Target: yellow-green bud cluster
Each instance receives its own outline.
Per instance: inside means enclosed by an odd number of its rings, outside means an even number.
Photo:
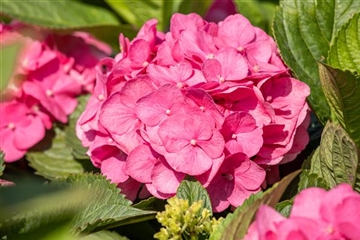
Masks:
[[[163,228],[161,228],[159,232],[154,235],[154,238],[161,240],[179,240],[183,239],[182,236],[186,239],[196,240],[200,236],[209,236],[220,223],[221,219],[217,220],[214,218],[212,218],[212,213],[206,208],[202,209],[202,200],[195,202],[190,206],[188,200],[187,200],[174,197],[167,200],[168,203],[165,207],[165,211],[158,213],[156,217],[158,221],[162,224]]]

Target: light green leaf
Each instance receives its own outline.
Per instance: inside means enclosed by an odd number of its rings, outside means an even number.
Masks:
[[[127,36],[132,38],[135,34],[134,29],[127,25],[122,25],[114,14],[110,11],[103,8],[93,6],[77,1],[70,1],[62,0],[54,1],[50,0],[34,1],[14,1],[6,0],[1,2],[1,13],[7,16],[21,21],[25,23],[47,29],[54,30],[61,33],[69,33],[73,31],[84,31],[92,34],[99,39],[108,43],[118,50],[118,36],[121,31]]]
[[[335,38],[333,43],[330,47],[328,59],[329,64],[333,67],[338,68],[344,70],[348,70],[352,72],[356,72],[360,75],[360,8],[356,14],[346,23],[342,27]]]
[[[80,159],[89,160],[89,158],[86,154],[87,148],[82,147],[81,141],[77,138],[75,129],[76,127],[76,123],[78,119],[84,110],[87,103],[87,101],[89,97],[88,95],[83,95],[78,98],[78,105],[74,112],[69,116],[69,121],[68,126],[65,127],[65,137],[66,145],[71,148],[72,148],[72,154],[76,159]]]
[[[79,174],[77,175],[70,175],[68,178],[52,182],[52,184],[63,186],[82,188],[91,190],[94,194],[88,200],[83,202],[83,207],[72,222],[72,231],[79,233],[87,233],[128,224],[147,220],[155,218],[156,211],[147,211],[138,209],[131,206],[131,201],[127,200],[124,195],[120,194],[120,189],[116,188],[116,184],[112,184],[101,175],[87,174]]]
[[[258,27],[271,34],[271,26],[274,16],[276,7],[275,3],[259,1],[260,0],[250,0],[246,1],[240,0],[234,0],[235,4],[237,8],[238,12],[245,16],[253,25]]]
[[[125,0],[105,0],[121,17],[134,26],[139,28],[147,21],[154,18],[159,20],[157,27],[161,31],[168,31],[169,26],[171,17],[173,13],[177,12],[185,14],[192,13],[197,13],[201,15],[205,14],[212,1],[210,0],[200,0],[196,1],[188,0],[176,0],[172,1],[164,0],[135,0],[131,1]]]
[[[330,45],[334,40],[336,32],[340,29],[342,25],[350,19],[360,8],[360,1],[356,0],[340,1],[342,0],[325,0],[321,1],[311,0],[306,1],[298,0],[286,1],[284,0],[280,2],[280,8],[277,9],[273,26],[275,38],[279,47],[281,55],[285,62],[293,71],[296,77],[310,86],[311,90],[311,94],[309,98],[309,102],[317,115],[324,124],[330,116],[330,112],[324,96],[321,90],[317,62],[326,57],[329,51]]]
[[[54,128],[54,132],[48,132],[44,139],[27,153],[26,156],[29,162],[29,165],[35,169],[37,174],[51,180],[55,179],[59,177],[65,177],[72,173],[80,173],[84,172],[84,168],[82,164],[74,159],[72,155],[72,149],[66,145],[65,138],[65,132],[58,128]]]
[[[128,238],[121,236],[117,233],[112,231],[98,231],[100,232],[93,233],[79,239],[80,240],[128,240]]]
[[[155,18],[159,20],[158,27],[159,29],[163,30],[163,22],[161,18],[162,14],[163,2],[158,0],[135,0],[131,1],[125,0],[105,0],[109,5],[115,11],[125,20],[134,26],[140,28],[144,23],[150,19]]]
[[[210,240],[229,240],[242,239],[246,233],[249,226],[253,220],[256,213],[259,207],[263,204],[275,207],[278,202],[283,194],[287,187],[292,181],[299,173],[301,171],[296,171],[283,178],[280,182],[277,183],[260,196],[254,196],[252,200],[251,197],[248,204],[245,200],[244,205],[237,208],[232,215],[227,216],[223,222],[217,230],[217,233],[215,233],[210,236]],[[220,227],[221,225],[225,225],[225,227]],[[232,221],[227,220],[228,218]]]
[[[195,180],[188,180],[184,179],[181,183],[177,190],[176,196],[181,199],[184,199],[189,201],[189,207],[193,203],[197,201],[202,200],[202,208],[206,208],[212,212],[211,202],[208,194],[204,187],[197,181]]]
[[[119,25],[119,22],[116,17],[109,11],[103,8],[99,8],[76,1],[71,1],[59,0],[54,2],[50,0],[34,1],[12,1],[6,0],[2,2],[2,7],[1,12],[8,16],[30,24],[36,25],[49,28],[66,29],[70,28],[75,29],[86,27],[105,26],[111,25],[109,26]]]
[[[348,71],[342,71],[331,67],[324,64],[319,64],[319,69],[323,90],[331,108],[331,110],[334,115],[333,120],[339,122],[341,126],[345,129],[356,144],[360,147],[360,82],[360,76],[356,76]]]
[[[13,43],[15,44],[7,45],[1,45],[0,48],[1,53],[0,56],[0,70],[1,68],[0,75],[0,92],[5,89],[8,85],[8,83],[12,76],[15,69],[14,69],[20,48],[21,48],[21,44],[19,43]]]

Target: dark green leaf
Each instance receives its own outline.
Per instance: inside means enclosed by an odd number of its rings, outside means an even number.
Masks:
[[[246,1],[240,0],[236,0],[234,1],[237,7],[238,12],[245,16],[253,25],[258,27],[271,34],[271,25],[274,17],[276,5],[275,3],[259,1],[260,0],[252,0]]]
[[[176,196],[181,199],[184,199],[189,201],[189,206],[193,203],[197,201],[202,200],[203,202],[201,207],[206,208],[212,212],[211,202],[208,194],[204,187],[197,181],[195,180],[188,180],[184,179],[181,183],[178,189],[177,190]]]
[[[91,232],[119,226],[136,222],[144,221],[155,217],[156,212],[152,211],[147,211],[138,209],[131,206],[131,201],[127,200],[124,195],[120,194],[120,189],[116,188],[116,184],[112,184],[101,175],[87,174],[80,174],[76,175],[71,175],[67,178],[51,182],[57,186],[68,186],[92,190],[93,194],[88,200],[83,202],[83,207],[72,222],[72,231],[77,232],[87,233]]]
[[[325,180],[322,178],[316,173],[309,172],[311,171],[309,170],[303,170],[301,174],[300,175],[300,180],[298,186],[298,192],[299,192],[304,189],[311,187],[318,187],[326,189],[329,189],[329,187]]]
[[[354,76],[351,72],[347,71],[343,71],[336,69],[324,64],[319,64],[319,69],[323,90],[331,108],[331,110],[334,116],[332,120],[338,121],[342,127],[346,130],[355,143],[360,147],[360,80],[360,76]]]
[[[329,64],[333,67],[338,68],[344,70],[348,70],[352,72],[356,72],[360,75],[360,12],[358,12],[340,29],[330,48],[328,59]],[[360,11],[360,9],[357,10]]]
[[[224,240],[229,240],[242,239],[246,233],[249,226],[253,220],[259,206],[263,204],[275,207],[287,187],[292,181],[299,173],[301,171],[296,171],[283,178],[283,179],[265,192],[262,196],[258,197],[249,201],[250,203],[240,207],[236,209],[234,213],[228,216],[221,225],[225,225],[222,230],[220,227],[217,232],[211,235],[210,240],[217,240],[219,239]],[[226,220],[228,217],[231,221]]]
[[[84,168],[82,164],[75,160],[71,153],[73,149],[66,145],[65,138],[65,132],[56,127],[54,132],[48,132],[44,139],[27,153],[26,155],[29,162],[29,165],[35,169],[37,174],[49,179],[55,179],[59,177],[65,177],[72,173],[80,173],[84,172]],[[46,146],[50,144],[52,146]]]
[[[330,112],[324,96],[321,90],[317,62],[327,56],[331,44],[334,40],[336,32],[340,29],[342,25],[350,19],[355,12],[359,11],[360,7],[360,1],[356,0],[341,1],[335,0],[328,0],[320,1],[312,0],[306,1],[300,0],[286,1],[284,0],[280,2],[280,8],[277,9],[274,22],[274,34],[282,56],[286,64],[291,68],[298,79],[307,83],[311,89],[311,94],[309,98],[309,102],[317,115],[324,124],[330,116]]]

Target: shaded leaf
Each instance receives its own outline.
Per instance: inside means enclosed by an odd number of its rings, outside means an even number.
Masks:
[[[292,208],[293,202],[292,200],[287,200],[280,202],[278,204],[277,203],[275,209],[281,214],[285,217],[289,217],[290,213]]]
[[[87,233],[123,225],[155,218],[156,211],[147,211],[138,209],[131,206],[131,201],[127,200],[123,194],[120,194],[120,189],[116,188],[116,184],[111,184],[104,176],[95,174],[78,174],[76,175],[71,175],[65,179],[60,179],[51,183],[57,186],[69,186],[79,188],[90,189],[93,193],[93,195],[83,203],[83,207],[76,216],[72,223],[72,231],[79,233]]]
[[[253,220],[258,209],[260,205],[265,204],[270,206],[275,207],[287,187],[292,181],[301,171],[296,171],[284,177],[281,181],[277,183],[260,196],[254,196],[255,199],[249,200],[250,203],[240,207],[235,210],[233,214],[226,217],[224,221],[221,225],[225,224],[225,227],[218,229],[217,233],[212,234],[210,238],[212,240],[229,240],[242,239],[246,233],[249,226]],[[231,221],[227,220],[228,217]]]
[[[303,177],[302,185],[299,185],[299,190],[313,185],[325,188],[327,189],[332,188],[341,183],[347,183],[353,186],[356,191],[360,192],[360,167],[358,150],[355,144],[341,126],[328,122],[324,129],[320,145],[316,151],[318,153],[311,156],[311,168],[307,170],[306,174]],[[316,168],[312,166],[317,166]]]
[[[292,69],[296,77],[302,81],[306,82],[311,88],[311,94],[308,99],[312,107],[317,115],[324,124],[330,116],[330,112],[320,85],[320,79],[317,67],[317,62],[322,58],[327,56],[331,43],[334,41],[335,35],[342,25],[350,19],[355,12],[359,11],[360,7],[360,1],[356,0],[341,1],[337,0],[327,0],[321,1],[311,0],[307,1],[299,0],[288,1],[282,0],[276,12],[273,26],[274,30],[274,35],[280,50],[281,55],[286,64]]]
[[[189,206],[190,206],[195,202],[200,200],[204,201],[202,203],[202,208],[206,208],[212,212],[211,202],[208,194],[204,187],[197,181],[195,180],[190,180],[184,179],[181,183],[177,190],[176,196],[181,199],[184,199],[189,201]]]
[[[72,148],[72,155],[77,159],[82,159],[89,160],[89,158],[86,154],[87,148],[83,147],[80,140],[77,138],[75,129],[77,120],[85,109],[86,104],[89,97],[88,95],[83,95],[79,97],[78,98],[78,105],[74,112],[69,116],[69,122],[67,126],[65,128],[65,140],[68,147]]]
[[[235,4],[237,8],[238,12],[245,16],[253,25],[258,27],[262,29],[268,33],[271,34],[271,25],[274,17],[276,5],[275,3],[259,1],[260,0],[251,0],[247,1],[239,0],[234,0]]]
[[[308,170],[303,170],[301,174],[300,175],[300,180],[298,186],[298,192],[299,192],[304,189],[311,187],[318,187],[326,189],[329,189],[329,187],[325,180],[316,173],[313,173]]]
[[[338,121],[342,127],[346,130],[355,143],[360,147],[360,80],[360,76],[354,76],[351,72],[347,71],[342,71],[320,63],[319,68],[323,90],[331,108],[331,110],[334,115],[333,120]]]
[[[59,177],[65,177],[72,173],[80,173],[84,172],[84,168],[82,164],[75,160],[71,153],[72,153],[72,148],[68,147],[65,141],[65,132],[58,128],[54,128],[54,132],[48,132],[44,139],[27,153],[26,156],[29,162],[29,165],[35,169],[37,174],[51,180],[55,179]]]
[[[358,9],[359,12],[352,17],[347,23],[342,26],[334,40],[330,48],[328,59],[328,63],[333,67],[338,68],[344,70],[348,70],[352,72],[356,72],[360,75],[360,9]]]

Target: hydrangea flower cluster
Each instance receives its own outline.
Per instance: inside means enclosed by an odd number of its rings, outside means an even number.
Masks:
[[[279,56],[277,48],[272,38],[260,29],[252,26],[248,20],[239,14],[229,16],[218,24],[204,21],[198,14],[174,14],[171,20],[170,31],[165,34],[156,30],[157,21],[153,19],[144,24],[138,34],[132,41],[120,35],[121,52],[114,59],[108,58],[101,60],[102,68],[98,69],[95,90],[77,124],[77,134],[84,146],[89,147],[88,153],[93,163],[104,174],[121,188],[129,199],[146,196],[150,192],[153,196],[164,199],[174,196],[179,185],[186,175],[195,177],[209,192],[214,210],[221,211],[230,206],[239,206],[251,194],[259,191],[265,180],[266,171],[274,166],[293,160],[308,142],[307,127],[309,123],[309,110],[306,99],[310,91],[307,85],[291,77]]]
[[[6,89],[1,93],[0,114],[1,118],[0,129],[0,148],[5,154],[5,162],[13,162],[23,157],[27,150],[44,138],[46,130],[52,128],[52,122],[57,121],[65,124],[68,120],[68,115],[74,111],[77,105],[76,97],[83,92],[92,92],[95,80],[95,66],[99,59],[111,54],[111,48],[105,44],[98,41],[86,33],[77,32],[71,35],[56,35],[33,29],[18,22],[14,22],[8,25],[0,23],[0,32],[1,46],[6,47],[16,44],[20,44],[20,53],[12,76]]]
[[[256,220],[252,223],[244,240],[268,240],[277,239],[290,240],[294,239],[303,240],[338,239],[356,240],[360,239],[360,230],[358,225],[360,221],[360,196],[357,192],[353,191],[350,185],[346,184],[342,184],[327,192],[323,189],[319,188],[311,188],[303,190],[300,194],[295,197],[294,203],[289,218],[285,218],[273,209],[265,205],[260,207],[256,216]]]

